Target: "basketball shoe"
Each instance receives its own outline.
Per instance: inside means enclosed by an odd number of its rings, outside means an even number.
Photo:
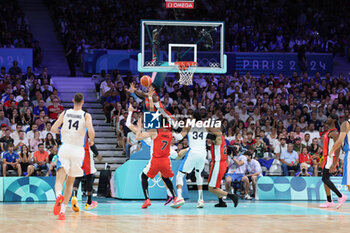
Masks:
[[[98,206],[98,202],[95,201],[91,201],[91,202],[90,206],[87,202],[85,205],[85,208],[83,208],[87,211],[91,210],[97,207]]]
[[[79,212],[80,210],[80,209],[77,202],[77,197],[75,196],[73,196],[71,200],[72,206],[72,210],[75,212]]]
[[[149,207],[150,205],[151,207],[151,203],[150,199],[146,199],[142,206],[142,209],[145,209]]]
[[[56,197],[56,203],[55,203],[53,211],[54,215],[58,215],[60,212],[61,208],[61,204],[62,204],[64,200],[64,196],[60,194]]]

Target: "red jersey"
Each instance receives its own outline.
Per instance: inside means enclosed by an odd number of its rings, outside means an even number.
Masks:
[[[172,139],[172,134],[170,129],[162,128],[157,130],[157,137],[153,140],[152,151],[152,156],[156,158],[166,158],[170,156],[170,147]]]
[[[339,131],[335,128],[334,128],[329,130],[325,133],[324,134],[323,151],[323,159],[322,168],[324,168],[327,163],[328,158],[328,154],[334,144],[334,140],[331,138],[329,138],[329,133],[330,133],[335,130]],[[333,160],[333,164],[335,161],[335,153],[334,151]],[[331,140],[331,144],[330,142]]]
[[[218,162],[225,161],[226,163],[227,157],[227,147],[226,142],[224,136],[221,136],[222,140],[222,144],[220,145],[216,145],[212,144],[211,147],[212,162],[213,161]]]
[[[90,148],[89,143],[88,136],[86,136],[85,143],[84,151],[85,153],[84,159],[82,167],[83,170],[85,175],[87,175],[95,173],[96,171],[94,164],[93,157],[91,153],[90,152]]]

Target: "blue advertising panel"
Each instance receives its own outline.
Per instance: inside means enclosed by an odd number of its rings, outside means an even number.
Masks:
[[[115,172],[111,180],[112,197],[123,199],[144,199],[144,195],[142,190],[141,181],[141,175],[144,168],[148,162],[148,160],[129,160],[118,168]],[[161,178],[157,175],[154,179],[149,179],[149,195],[151,199],[165,199],[167,195],[165,187],[163,182]],[[172,160],[172,170],[175,176],[171,179],[172,181],[175,188],[176,186],[176,175],[181,161],[176,160]],[[188,194],[187,185],[184,185],[183,188],[183,192],[182,194],[184,198],[188,198]],[[184,184],[187,182],[184,179]]]
[[[128,71],[137,72],[137,57],[138,51],[120,50],[88,50],[88,52],[84,54],[84,67],[83,69],[85,73],[100,73],[102,69],[110,72],[115,69],[117,69],[121,72],[126,72]]]
[[[32,49],[26,48],[0,48],[0,67],[4,66],[8,72],[9,68],[13,66],[13,61],[17,61],[18,62],[18,66],[22,69],[23,72],[25,72],[27,67],[30,66],[32,67],[33,63],[33,54]]]
[[[254,75],[274,73],[275,75],[282,73],[286,75],[290,75],[295,71],[300,73],[299,63],[298,58],[296,53],[252,53],[246,52],[234,53],[230,52],[225,54],[227,55],[227,73],[231,74],[235,71],[238,71],[242,73],[249,71]],[[138,51],[122,50],[90,50],[84,54],[84,73],[99,73],[102,69],[110,73],[113,69],[117,69],[122,72],[130,71],[133,73],[137,73],[137,57]],[[306,53],[308,73],[313,76],[316,72],[320,72],[322,76],[327,72],[333,73],[333,58],[332,54],[310,53]],[[198,56],[206,56],[207,52],[198,52]],[[166,54],[160,54],[160,56],[166,56]]]
[[[321,177],[297,177],[281,176],[277,177],[265,176],[258,179],[257,189],[258,191],[259,200],[288,200],[292,201],[296,200],[311,201],[322,201],[326,200],[326,196],[323,183]],[[350,195],[350,194],[346,186],[341,185],[341,181],[342,177],[331,177],[331,180],[340,191],[346,195]],[[333,200],[337,200],[338,198],[332,191],[332,195]]]
[[[272,73],[277,74],[281,73],[286,75],[290,75],[294,72],[300,73],[299,63],[298,58],[296,53],[235,53],[235,58],[228,61],[228,67],[230,67],[230,64],[234,64],[233,67],[235,67],[237,71],[242,72],[250,71],[254,75],[258,75],[262,73],[268,74]],[[327,72],[332,73],[333,69],[333,58],[332,54],[306,54],[308,73],[313,76],[316,72],[320,72],[322,76]],[[229,52],[229,56],[231,55]]]
[[[4,202],[22,202],[45,201],[55,201],[56,199],[54,188],[56,177],[3,177],[1,184],[3,183],[3,187],[1,190],[0,198],[3,193]],[[81,187],[79,187],[78,196],[78,200],[81,200]]]

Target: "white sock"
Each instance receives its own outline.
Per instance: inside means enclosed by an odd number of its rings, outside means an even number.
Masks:
[[[203,200],[203,190],[198,190],[198,198],[199,200]]]
[[[62,195],[62,191],[57,191],[56,194],[56,198],[60,195]]]
[[[180,189],[177,189],[177,195],[180,200],[182,197],[182,188],[178,188]]]
[[[67,205],[65,204],[61,204],[61,208],[60,213],[65,213]]]
[[[167,194],[170,198],[171,197],[173,196],[169,189],[165,189],[167,190]]]

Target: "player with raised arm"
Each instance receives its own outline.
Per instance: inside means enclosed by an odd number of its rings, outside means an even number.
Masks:
[[[201,174],[204,169],[207,153],[206,149],[207,131],[204,127],[201,128],[193,127],[190,128],[184,128],[181,133],[177,133],[173,134],[174,138],[179,141],[183,139],[187,135],[188,139],[189,149],[179,168],[176,178],[177,192],[178,197],[174,205],[176,207],[183,205],[185,202],[182,196],[183,179],[187,174],[192,172],[193,169],[195,169],[195,173],[196,181],[198,189],[198,201],[197,208],[204,208],[203,191],[202,187],[203,183],[203,179]],[[196,122],[201,120],[201,114],[198,112],[194,112],[193,118]]]
[[[84,97],[82,93],[76,93],[73,99],[74,107],[62,113],[52,127],[51,131],[57,134],[61,134],[61,138],[62,144],[59,149],[57,157],[57,171],[55,187],[56,197],[56,202],[53,211],[54,215],[58,215],[58,220],[65,220],[65,211],[69,200],[72,194],[72,190],[75,178],[83,176],[82,166],[85,154],[84,151],[86,133],[88,133],[90,146],[94,145],[95,132],[92,123],[92,119],[90,114],[83,111],[82,107],[84,103]],[[64,193],[62,196],[62,191],[65,180],[66,182]]]
[[[217,195],[219,199],[219,203],[214,206],[217,207],[227,207],[226,203],[221,199],[225,196],[233,201],[235,208],[238,204],[238,195],[229,193],[224,191],[220,188],[221,182],[225,173],[227,169],[227,148],[225,140],[223,133],[225,130],[224,126],[221,126],[221,130],[217,128],[212,128],[208,129],[212,134],[208,135],[208,138],[212,140],[211,151],[212,159],[210,172],[208,182],[208,187],[209,191]]]
[[[342,149],[345,153],[344,162],[342,185],[346,185],[347,186],[349,191],[350,191],[350,178],[349,180],[350,174],[350,163],[349,159],[350,143],[350,119],[348,119],[342,123],[340,128],[340,132],[338,137],[328,155],[328,159],[332,159],[332,157],[337,150],[343,145]],[[337,208],[340,208],[345,201],[346,201],[348,197],[342,193],[342,197],[338,199],[338,203]]]
[[[141,208],[148,208],[151,204],[148,191],[148,178],[153,179],[161,171],[163,181],[166,184],[175,200],[176,200],[175,194],[172,182],[169,178],[174,176],[174,175],[171,169],[170,152],[170,148],[172,137],[171,129],[169,128],[152,129],[147,132],[142,132],[142,121],[140,118],[137,125],[136,140],[143,140],[149,138],[152,140],[151,145],[151,158],[149,162],[144,169],[141,176],[142,180],[142,187],[145,197],[145,201]]]
[[[323,170],[322,171],[322,179],[327,197],[327,202],[319,206],[322,208],[329,208],[334,206],[331,196],[330,189],[337,195],[340,200],[343,196],[330,179],[331,173],[333,173],[335,167],[338,162],[340,152],[340,148],[337,149],[335,153],[329,156],[328,152],[332,147],[339,136],[338,130],[336,126],[338,120],[338,116],[335,114],[330,114],[327,119],[326,123],[329,129],[325,134],[323,145],[323,155],[324,159],[322,165]]]
[[[147,92],[145,92],[136,89],[133,83],[131,83],[129,89],[125,89],[131,94],[134,98],[138,97],[145,100],[145,109],[148,111],[154,111],[157,109],[168,121],[170,123],[173,125],[176,125],[172,123],[176,121],[175,119],[170,112],[167,111],[163,106],[158,95],[155,90],[156,90],[156,88],[153,83],[148,87]],[[153,104],[156,109],[152,108],[151,110],[150,106],[150,102],[151,98],[153,100]],[[149,91],[150,90],[154,91],[153,92],[153,93]],[[137,95],[135,96],[132,95]]]
[[[127,118],[126,125],[130,130],[136,134],[137,132],[137,127],[131,123],[131,117],[134,110],[131,104],[128,109],[128,116]],[[175,159],[181,159],[186,154],[188,149],[184,149],[180,151],[178,153],[174,150],[171,149],[170,154],[170,158]],[[170,203],[174,198],[174,197],[170,191],[165,183],[163,184],[165,185],[167,192],[167,200],[164,205],[166,205]],[[152,141],[150,138],[146,138],[143,140],[141,140],[142,145],[150,148],[151,146]],[[154,108],[153,107],[153,102],[151,99],[150,104],[150,109]],[[148,93],[152,92],[151,88]],[[161,173],[159,173],[160,178],[161,177]]]

